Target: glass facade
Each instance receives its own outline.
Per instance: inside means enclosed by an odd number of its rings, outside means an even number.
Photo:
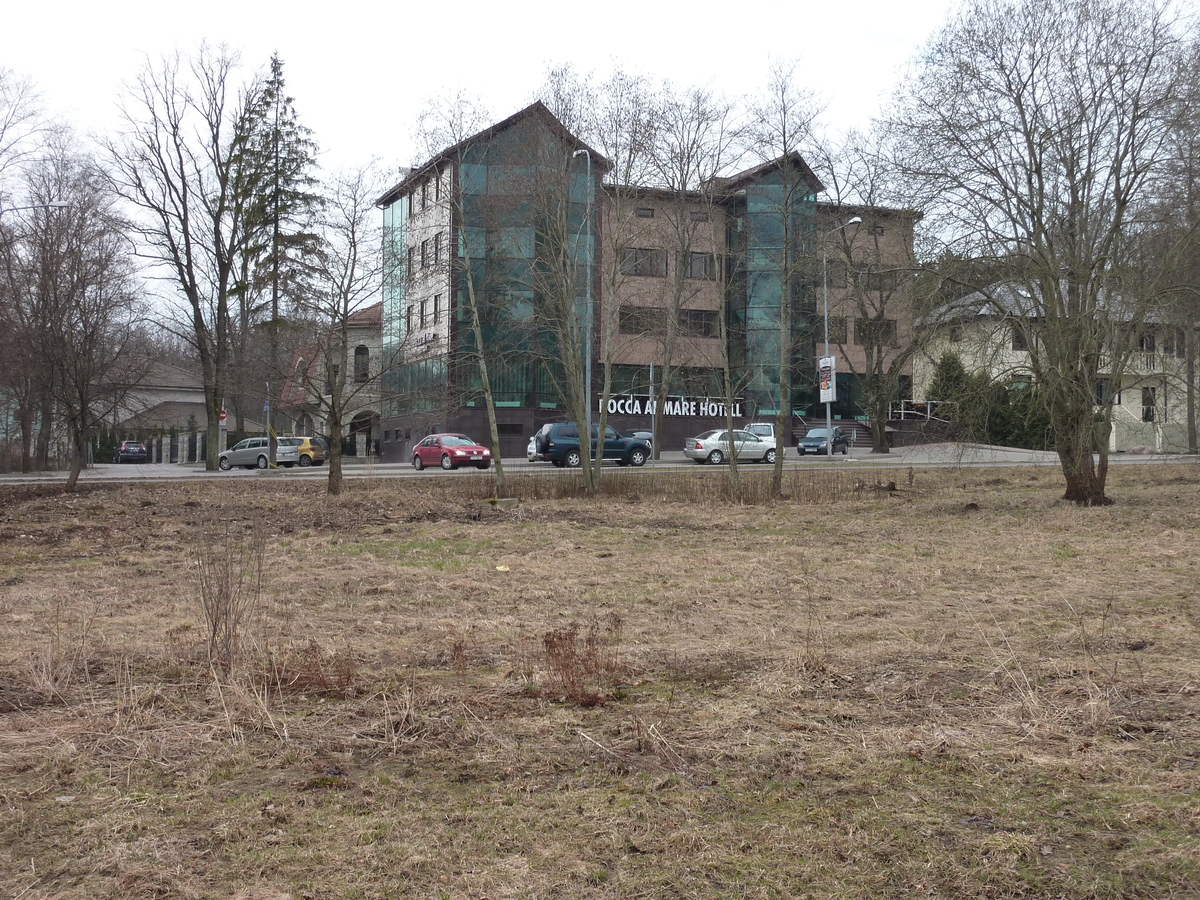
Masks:
[[[804,411],[810,404],[815,380],[813,341],[819,316],[812,269],[812,248],[816,201],[801,173],[786,167],[769,171],[730,201],[727,238],[728,274],[726,283],[731,364],[738,380],[738,393],[745,397],[752,415],[776,415],[781,405],[780,372],[785,365],[790,370],[791,398],[789,413]]]

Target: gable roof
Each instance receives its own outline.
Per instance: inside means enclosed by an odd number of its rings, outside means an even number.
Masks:
[[[815,194],[824,190],[824,185],[810,168],[799,152],[794,151],[727,177],[714,177],[709,181],[715,189],[721,192],[731,192],[739,190],[762,179],[773,172],[790,167],[797,171],[812,193]]]
[[[556,116],[539,100],[499,122],[444,149],[424,163],[410,170],[406,177],[382,195],[374,204],[379,207],[386,207],[408,192],[410,186],[420,181],[430,172],[438,168],[445,162],[454,160],[464,151],[473,145],[487,140],[520,122],[531,119],[539,120],[573,150],[585,150],[591,158],[593,166],[602,174],[611,168],[611,163],[602,155],[570,132]]]

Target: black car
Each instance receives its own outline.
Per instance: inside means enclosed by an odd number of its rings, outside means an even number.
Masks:
[[[810,429],[799,443],[798,450],[801,456],[810,453],[821,455],[830,453],[828,434],[827,428],[822,427]],[[848,431],[839,426],[833,428],[832,453],[840,452],[844,455],[848,453],[848,448],[851,440]]]
[[[535,458],[548,460],[558,467],[574,468],[581,466],[584,459],[580,444],[580,429],[575,423],[563,422],[544,425],[535,436]],[[605,430],[602,452],[602,459],[616,461],[618,465],[643,466],[650,455],[650,447],[646,441],[630,437],[624,437],[609,425]],[[592,448],[596,446],[599,425],[592,424]]]
[[[140,441],[127,440],[120,443],[114,453],[114,463],[145,463],[149,461],[149,455],[146,445]]]

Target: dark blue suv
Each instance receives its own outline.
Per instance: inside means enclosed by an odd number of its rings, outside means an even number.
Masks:
[[[558,467],[576,468],[584,462],[580,444],[580,428],[574,423],[564,422],[544,425],[537,434],[535,450],[538,458],[548,460]],[[602,453],[602,459],[616,461],[618,465],[643,466],[650,455],[650,447],[646,441],[636,438],[623,436],[611,427],[606,427]],[[592,448],[594,453],[598,425],[592,424]]]

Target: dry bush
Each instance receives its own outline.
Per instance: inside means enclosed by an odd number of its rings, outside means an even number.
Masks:
[[[266,538],[266,531],[260,522],[253,521],[246,527],[238,527],[229,517],[200,520],[194,553],[201,608],[208,644],[208,657],[210,665],[226,674],[230,671],[236,658],[242,629],[258,608],[262,594]]]
[[[102,605],[99,600],[92,601],[85,609],[74,609],[61,596],[57,595],[49,615],[49,635],[45,642],[29,651],[27,659],[31,687],[40,693],[62,699],[70,686],[80,674],[86,672],[93,630]]]
[[[252,680],[256,686],[265,688],[276,695],[335,696],[347,697],[353,694],[358,677],[358,666],[350,654],[335,652],[327,654],[315,639],[310,639],[307,645],[274,649],[267,647],[255,669]]]
[[[549,631],[543,638],[547,667],[554,682],[570,700],[581,706],[591,707],[604,701],[604,688],[613,684],[619,673],[618,656],[622,624],[620,617],[614,614],[608,614],[602,617],[593,617],[582,631],[579,622],[572,622],[565,627]]]

